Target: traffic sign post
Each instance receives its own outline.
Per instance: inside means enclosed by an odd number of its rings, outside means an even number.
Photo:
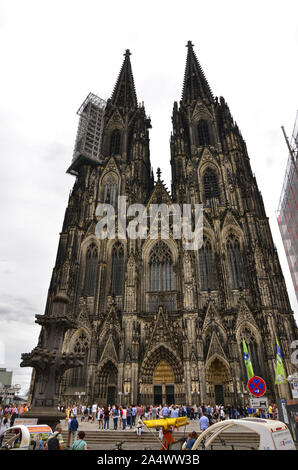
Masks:
[[[268,398],[267,398],[263,396],[262,398],[250,398],[250,407],[255,409],[259,409],[266,410],[268,409]]]
[[[256,376],[254,376],[250,379],[249,380],[247,386],[250,393],[255,397],[260,397],[264,395],[266,391],[266,384],[264,380],[260,377]]]

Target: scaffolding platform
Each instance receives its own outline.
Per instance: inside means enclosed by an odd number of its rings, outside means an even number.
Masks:
[[[298,111],[290,144],[291,150],[288,159],[283,186],[277,213],[277,219],[287,258],[295,290],[297,300],[298,302],[298,175],[297,163],[298,147]]]
[[[72,162],[66,173],[68,173],[77,176],[79,167],[84,163],[97,165],[100,161],[100,156],[104,117],[106,103],[103,99],[92,93],[88,95],[76,113],[80,116]]]

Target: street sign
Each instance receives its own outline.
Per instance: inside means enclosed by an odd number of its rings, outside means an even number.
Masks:
[[[252,395],[256,397],[260,397],[265,394],[266,390],[266,386],[265,382],[262,378],[257,376],[254,376],[250,379],[249,380],[247,386],[249,391]]]
[[[250,407],[256,409],[268,409],[268,399],[265,397],[261,397],[263,398],[250,398]]]

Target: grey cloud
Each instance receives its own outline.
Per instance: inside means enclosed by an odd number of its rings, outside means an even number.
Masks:
[[[12,295],[6,294],[1,296],[0,301],[0,321],[15,321],[22,322],[26,323],[34,321],[35,314],[38,313],[38,309],[27,299],[23,297],[15,297]]]

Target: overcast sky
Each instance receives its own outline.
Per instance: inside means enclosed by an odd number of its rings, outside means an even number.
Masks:
[[[73,177],[64,173],[71,162],[78,120],[77,109],[90,91],[105,99],[110,97],[123,61],[123,54],[128,47],[132,53],[131,59],[138,100],[144,101],[146,110],[152,121],[151,140],[151,161],[155,172],[160,165],[163,178],[170,190],[170,148],[171,116],[174,100],[180,101],[181,96],[188,40],[193,42],[196,53],[215,96],[224,96],[247,144],[252,168],[263,196],[273,235],[279,254],[292,306],[297,318],[297,303],[276,220],[276,212],[282,187],[288,154],[281,126],[291,135],[298,106],[298,1],[237,1],[193,0],[108,1],[1,0],[0,5],[1,77],[0,96],[0,140],[1,162],[0,185],[1,223],[0,269],[0,340],[5,353],[0,366],[14,371],[13,382],[21,384],[23,393],[29,386],[31,370],[19,368],[21,353],[30,351],[36,346],[40,327],[34,323],[36,314],[43,314],[69,192],[74,182]]]

